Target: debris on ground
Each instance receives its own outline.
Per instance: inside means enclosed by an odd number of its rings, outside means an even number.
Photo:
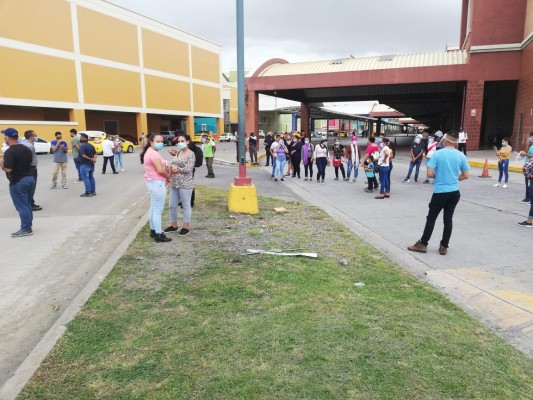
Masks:
[[[282,256],[300,256],[312,258],[316,258],[318,257],[317,253],[297,252],[288,252],[286,251],[296,250],[298,249],[290,249],[286,250],[276,249],[267,250],[255,249],[248,249],[241,255],[247,255],[262,254]]]

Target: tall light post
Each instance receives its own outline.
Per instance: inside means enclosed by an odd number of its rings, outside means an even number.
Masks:
[[[236,0],[237,28],[237,71],[238,93],[238,135],[239,139],[238,154],[239,165],[238,168],[239,175],[234,178],[234,182],[230,188],[228,198],[228,210],[232,212],[251,214],[259,213],[256,189],[250,178],[246,176],[245,149],[245,97],[244,74],[244,45],[243,0]]]

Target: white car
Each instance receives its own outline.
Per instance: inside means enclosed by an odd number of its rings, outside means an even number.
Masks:
[[[235,138],[233,134],[231,133],[224,133],[219,137],[219,141],[222,142],[231,142],[235,140]]]
[[[51,153],[51,144],[45,140],[40,138],[36,137],[34,143],[36,154],[47,154]],[[8,147],[7,143],[4,142],[2,146],[2,154],[3,152],[4,154]],[[26,139],[23,139],[19,138],[19,143],[21,143]]]

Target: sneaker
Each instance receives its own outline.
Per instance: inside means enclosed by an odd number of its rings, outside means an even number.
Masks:
[[[499,187],[500,185],[500,183],[497,183],[491,186],[495,187]]]
[[[284,181],[284,178],[279,179],[282,181]]]
[[[156,232],[155,234],[155,230],[150,230],[150,238],[155,238]]]
[[[119,173],[115,171],[114,173],[113,171],[113,174],[117,174]]]
[[[184,236],[189,234],[189,229],[183,228],[177,233],[181,236]]]
[[[410,251],[424,253],[428,252],[427,251],[427,245],[423,245],[420,241],[417,241],[413,246],[409,246],[407,249]]]
[[[418,180],[416,179],[413,181],[416,183],[418,183]]]
[[[379,196],[375,196],[375,199],[385,199],[385,195],[377,195]]]
[[[167,237],[164,233],[158,234],[156,232],[155,237],[155,242],[162,243],[164,243],[172,241],[172,239]]]
[[[11,237],[18,237],[29,236],[33,234],[32,230],[31,229],[29,230],[20,230],[16,232],[12,233],[11,232]]]
[[[57,189],[57,185],[56,184],[52,184],[50,188],[51,189]]]
[[[86,193],[81,194],[80,197],[92,197],[92,196],[91,194],[86,192]]]
[[[123,169],[120,171],[125,172],[125,170]]]
[[[96,193],[95,192],[91,192],[90,195],[92,196],[96,196]]]
[[[279,180],[276,178],[273,180],[277,182]]]
[[[62,187],[62,189],[68,189],[68,186],[65,184],[63,184]]]
[[[508,188],[508,186],[509,185],[505,184],[501,187],[504,188]]]
[[[168,233],[170,232],[174,232],[178,231],[178,227],[177,227],[170,226],[165,229],[164,228],[164,232]]]
[[[423,183],[424,184],[429,184],[430,182],[430,181],[426,179]]]
[[[527,219],[526,221],[525,221],[518,223],[518,226],[524,227],[531,228],[533,227],[533,223],[528,223]]]
[[[367,193],[373,193],[373,190],[371,189],[366,188],[363,190]]]
[[[42,210],[42,207],[38,205],[32,205],[32,211],[38,211]]]
[[[520,203],[525,204],[530,204],[530,200],[526,198],[522,200],[521,199]]]
[[[352,181],[352,183],[356,183],[356,179],[355,177]]]
[[[349,178],[343,178],[343,181],[349,181]]]
[[[337,177],[333,179],[336,181],[338,181],[340,179]]]
[[[321,184],[324,184],[325,182],[323,178],[321,181]]]
[[[447,253],[447,248],[441,245],[439,247],[439,254],[442,255],[446,255]]]
[[[410,180],[406,178],[407,179],[404,179],[403,183],[409,183],[410,181]]]
[[[79,183],[83,183],[83,180],[79,179],[78,179],[74,181],[75,184]]]

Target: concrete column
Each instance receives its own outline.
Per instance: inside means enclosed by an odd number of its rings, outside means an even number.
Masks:
[[[77,109],[70,109],[69,112],[69,121],[72,122],[77,122],[78,124],[76,128],[75,129],[79,131],[83,131],[86,130],[85,110]]]
[[[309,136],[310,132],[310,111],[309,104],[307,103],[301,103],[300,109],[301,117],[301,122],[300,124],[301,132],[304,132],[306,136]]]
[[[194,136],[195,131],[194,124],[194,116],[186,116],[185,120],[186,122],[186,126],[185,133],[190,136]]]
[[[224,118],[218,118],[217,121],[217,130],[216,134],[218,135],[222,135],[220,134],[224,133]]]
[[[149,133],[148,130],[147,116],[146,113],[137,113],[136,116],[137,137],[138,139],[139,137],[139,142],[140,144],[140,139],[142,132],[146,135]]]
[[[382,120],[379,116],[377,120],[376,132],[375,137],[378,137],[381,133],[381,126]]]
[[[248,90],[245,97],[246,98],[245,111],[245,132],[252,132],[250,131],[259,132],[259,100],[258,93],[254,91]]]
[[[467,86],[465,102],[465,111],[463,125],[464,130],[468,133],[467,150],[478,150],[480,145],[481,125],[483,108],[484,86],[484,81],[468,81]]]

